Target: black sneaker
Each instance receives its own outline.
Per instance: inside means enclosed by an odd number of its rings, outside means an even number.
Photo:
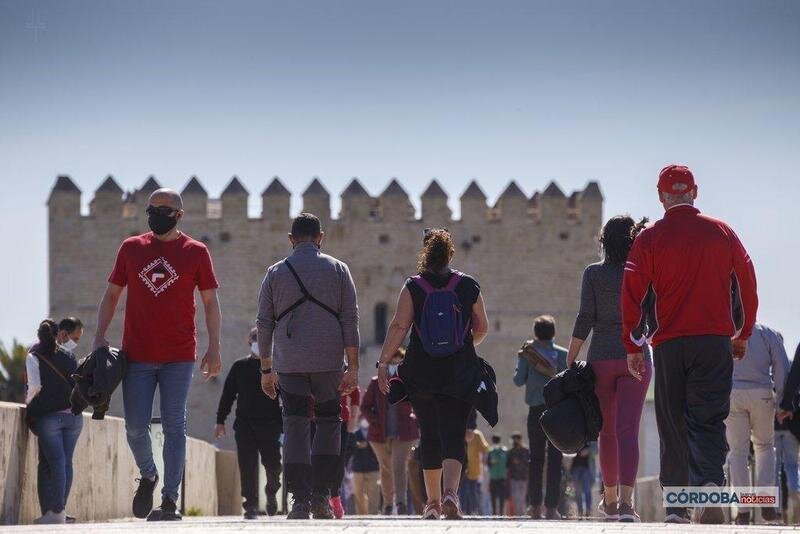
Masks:
[[[394,515],[393,514],[394,509],[393,505],[389,504],[391,505],[386,505],[383,511],[383,515],[390,516]]]
[[[306,520],[310,518],[310,512],[311,508],[310,503],[307,499],[302,499],[294,498],[293,501],[291,510],[287,516],[287,519],[294,520]]]
[[[177,511],[176,503],[167,497],[163,497],[162,502],[160,507],[153,510],[147,517],[147,521],[178,521],[182,519],[181,513]]]
[[[254,520],[258,518],[258,514],[257,511],[253,510],[246,510],[243,515],[244,519],[247,520]]]
[[[147,518],[153,507],[153,493],[159,479],[156,474],[155,479],[151,480],[145,477],[138,479],[139,484],[133,499],[132,510],[135,517],[141,519]]]
[[[403,516],[408,515],[408,511],[406,503],[400,502],[401,503],[397,503],[396,508],[398,517],[399,516]]]
[[[311,505],[311,514],[314,519],[334,519],[334,515],[330,505],[328,496],[312,496]]]
[[[267,497],[266,512],[269,517],[277,515],[278,505],[276,496],[276,492],[268,492]]]

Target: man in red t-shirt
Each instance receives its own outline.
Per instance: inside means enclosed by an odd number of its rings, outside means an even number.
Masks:
[[[698,192],[692,172],[683,165],[670,165],[661,170],[658,182],[659,198],[665,209],[665,216],[636,237],[625,265],[622,290],[623,341],[627,349],[629,372],[641,381],[645,368],[642,346],[651,342],[654,348],[655,380],[655,408],[661,446],[660,479],[662,486],[721,486],[725,484],[724,466],[727,453],[725,421],[729,414],[733,364],[732,358],[743,359],[755,320],[758,303],[754,268],[751,260],[735,232],[724,222],[701,213],[693,206]],[[719,524],[725,520],[719,507],[699,507],[694,510],[694,522]],[[666,522],[689,523],[687,509],[677,506],[666,509]]]
[[[107,346],[106,333],[123,290],[127,287],[122,348],[127,357],[127,370],[123,382],[123,394],[127,439],[141,475],[132,508],[135,516],[153,521],[177,520],[181,518],[176,505],[185,462],[186,436],[186,403],[196,355],[195,302],[194,291],[198,288],[204,306],[209,345],[200,367],[205,379],[218,376],[221,370],[220,345],[220,328],[221,316],[216,291],[218,285],[207,247],[178,230],[177,226],[184,213],[180,195],[173,190],[159,189],[150,196],[147,212],[151,232],[126,239],[119,249],[106,291],[98,310],[98,324],[94,347]],[[158,385],[160,396],[160,414],[164,437],[164,480],[161,507],[153,510],[153,492],[158,480],[149,431],[155,390]]]

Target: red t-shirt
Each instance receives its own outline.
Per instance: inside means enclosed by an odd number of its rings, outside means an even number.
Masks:
[[[210,255],[205,245],[183,234],[176,240],[165,242],[160,241],[151,232],[128,238],[121,244],[109,282],[127,288],[127,293],[122,347],[131,361],[154,363],[194,361],[196,357],[195,300],[194,293],[195,287],[202,291],[218,287]]]

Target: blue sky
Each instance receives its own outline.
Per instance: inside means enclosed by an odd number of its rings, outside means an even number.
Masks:
[[[289,2],[81,1],[0,0],[0,214],[4,230],[0,235],[0,340],[30,339],[47,308],[46,198],[57,173],[69,173],[84,192],[84,203],[109,172],[127,190],[138,186],[152,173],[164,184],[180,188],[195,173],[214,196],[235,173],[256,197],[275,173],[298,195],[313,176],[320,176],[335,197],[354,175],[375,195],[396,175],[414,197],[436,176],[455,199],[471,178],[478,178],[492,200],[512,178],[529,194],[555,179],[567,190],[582,188],[589,179],[599,179],[606,197],[606,215],[623,212],[659,217],[654,181],[661,166],[676,161],[691,165],[700,186],[699,208],[732,223],[754,258],[760,283],[761,320],[784,331],[791,354],[800,336],[795,229],[799,228],[797,169],[800,133],[800,3],[787,1],[491,1],[293,1]]]

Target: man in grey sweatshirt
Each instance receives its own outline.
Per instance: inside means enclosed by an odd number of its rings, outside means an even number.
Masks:
[[[748,471],[748,460],[751,438],[755,455],[755,486],[776,486],[776,463],[774,435],[774,427],[777,404],[775,400],[781,398],[789,363],[781,334],[757,322],[748,343],[746,357],[740,360],[734,360],[733,381],[729,415],[726,421],[726,435],[729,446],[730,483],[735,488],[750,486],[751,478]],[[762,518],[768,522],[778,517],[775,508],[770,507],[761,509]],[[737,517],[737,524],[750,524],[750,511],[740,511]]]
[[[323,235],[319,219],[313,215],[302,212],[293,222],[289,240],[295,250],[288,258],[269,267],[260,291],[257,324],[263,391],[274,399],[279,388],[283,408],[284,452],[284,473],[286,486],[295,499],[288,519],[329,519],[333,517],[328,503],[330,487],[335,484],[341,445],[340,395],[349,393],[357,386],[359,345],[358,310],[355,286],[347,264],[320,252]],[[310,429],[312,412],[317,427],[312,441]],[[343,372],[343,354],[347,355],[347,369]]]

